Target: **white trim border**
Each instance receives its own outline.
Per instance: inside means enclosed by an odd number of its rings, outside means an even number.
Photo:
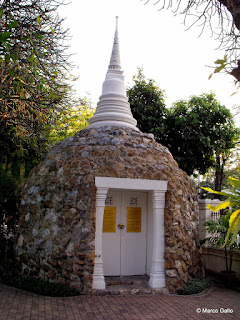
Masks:
[[[105,281],[103,269],[102,252],[102,227],[103,221],[104,203],[107,195],[107,191],[110,189],[145,191],[153,191],[152,195],[153,207],[153,219],[154,223],[153,236],[153,246],[152,265],[149,282],[150,287],[157,289],[165,288],[165,277],[164,254],[164,219],[165,197],[168,182],[163,180],[132,179],[128,178],[97,177],[96,177],[95,178],[95,184],[97,188],[96,205],[96,221],[95,244],[95,257],[92,289],[105,289]]]

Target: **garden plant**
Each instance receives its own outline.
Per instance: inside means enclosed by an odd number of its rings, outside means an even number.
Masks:
[[[223,247],[224,245],[225,259],[225,263],[226,269],[225,267],[224,273],[235,273],[232,271],[233,253],[234,249],[240,249],[240,246],[236,241],[232,242],[229,238],[226,243],[225,240],[228,231],[229,225],[229,221],[232,213],[228,211],[226,215],[222,215],[218,220],[211,219],[205,222],[204,224],[208,233],[211,235],[202,241],[205,243],[208,243],[215,246],[219,247]]]
[[[226,197],[227,199],[223,201],[217,206],[210,205],[207,207],[211,210],[215,212],[228,208],[232,208],[234,211],[230,214],[229,221],[229,225],[228,230],[226,234],[225,240],[223,244],[224,246],[229,245],[229,246],[233,244],[236,240],[238,234],[240,230],[240,180],[230,177],[228,180],[230,181],[232,188],[228,191],[223,192],[218,191],[215,191],[209,188],[201,188],[209,192]]]

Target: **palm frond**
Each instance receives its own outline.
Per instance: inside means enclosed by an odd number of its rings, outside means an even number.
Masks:
[[[240,189],[240,180],[237,179],[232,177],[228,177],[230,178],[228,179],[233,187]]]
[[[218,205],[217,206],[209,205],[207,206],[210,210],[214,212],[224,209],[228,208],[230,205],[230,201],[228,200],[223,202],[222,202]]]
[[[212,193],[225,196],[229,198],[232,198],[238,200],[239,197],[238,196],[233,194],[234,193],[223,192],[212,190],[211,188],[201,187],[203,189],[211,193]]]
[[[235,241],[235,237],[236,238],[240,228],[240,208],[233,213],[232,214],[229,221],[229,226],[228,233],[227,233],[224,245],[226,245],[226,244],[230,238],[231,239],[230,244],[231,245]],[[232,232],[232,236],[231,234]]]

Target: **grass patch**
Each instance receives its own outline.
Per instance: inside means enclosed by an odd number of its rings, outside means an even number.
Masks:
[[[189,281],[180,289],[178,293],[181,295],[190,295],[200,293],[202,292],[209,287],[210,283],[210,280],[205,278],[194,278]]]
[[[67,297],[80,295],[79,291],[75,290],[77,289],[70,288],[66,285],[53,282],[53,283],[46,280],[25,276],[13,277],[8,276],[1,279],[0,282],[6,285],[10,286],[31,292],[42,295],[46,296],[59,297]]]

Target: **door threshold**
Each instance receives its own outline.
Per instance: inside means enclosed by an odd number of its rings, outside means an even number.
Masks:
[[[149,295],[154,294],[160,291],[161,290],[155,290],[150,287],[148,283],[149,279],[149,275],[141,275],[137,276],[105,276],[106,289],[104,290],[93,290],[92,294],[97,295]]]
[[[105,278],[106,286],[112,286],[116,285],[129,286],[133,285],[136,286],[148,287],[149,276],[147,275],[133,275],[129,276],[106,276]]]

